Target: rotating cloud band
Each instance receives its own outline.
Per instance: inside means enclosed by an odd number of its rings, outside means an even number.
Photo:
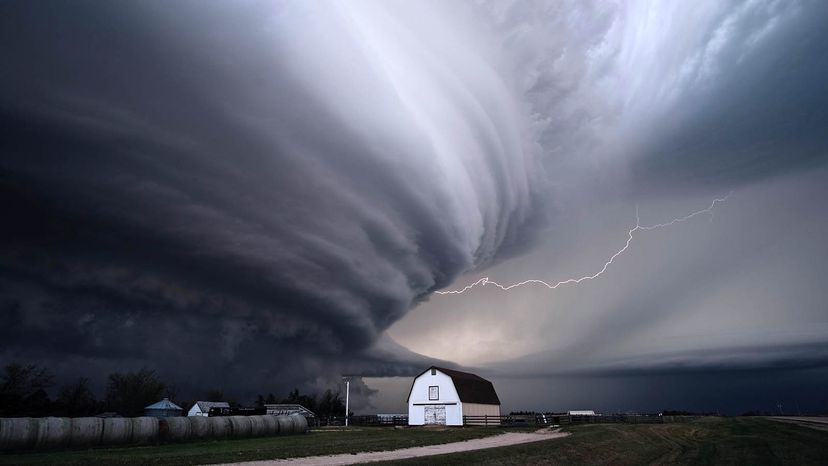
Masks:
[[[604,274],[615,259],[624,253],[629,247],[636,232],[654,230],[668,227],[680,223],[688,221],[698,216],[708,214],[712,217],[714,208],[720,203],[724,203],[732,193],[720,198],[715,198],[707,208],[693,212],[685,216],[673,219],[668,222],[644,226],[640,224],[640,219],[637,205],[636,209],[636,225],[628,231],[628,237],[624,246],[613,254],[596,273],[576,278],[570,278],[553,284],[539,279],[530,279],[508,285],[504,285],[485,277],[481,278],[475,282],[460,289],[445,291],[436,291],[435,293],[442,295],[461,294],[480,286],[492,285],[504,291],[508,291],[526,285],[540,285],[551,289],[555,289],[563,285],[579,283],[597,278]]]

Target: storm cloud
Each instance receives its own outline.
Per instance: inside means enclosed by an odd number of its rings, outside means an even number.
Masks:
[[[823,244],[828,115],[828,63],[821,50],[828,37],[824,2],[665,3],[643,2],[146,2],[128,4],[83,1],[57,5],[5,1],[0,8],[0,90],[0,207],[4,225],[0,233],[0,360],[47,363],[66,378],[83,366],[90,374],[148,365],[194,390],[218,384],[246,394],[301,386],[324,389],[344,374],[375,376],[411,375],[435,359],[458,362],[505,376],[557,376],[575,373],[605,377],[773,369],[785,364],[804,370],[825,365],[825,295],[813,281],[827,252]],[[607,277],[583,287],[501,296],[489,289],[461,298],[430,297],[433,291],[489,276],[506,281],[592,273],[623,240],[638,204],[646,224],[696,210],[731,190],[734,194],[712,219],[640,236]],[[450,328],[434,324],[441,319],[454,319]]]
[[[334,361],[344,351],[349,362],[337,370],[396,374],[378,363],[354,364],[362,351],[376,352],[381,333],[432,290],[449,284],[459,273],[490,262],[528,238],[542,181],[538,154],[523,131],[509,86],[486,58],[468,49],[466,33],[430,21],[431,37],[383,7],[249,3],[239,5],[164,2],[120,6],[96,2],[57,5],[3,5],[3,61],[14,63],[2,76],[3,291],[4,358],[73,357],[194,367],[214,377],[231,364],[300,378],[331,373],[325,355]],[[428,7],[406,7],[409,15],[430,15]]]

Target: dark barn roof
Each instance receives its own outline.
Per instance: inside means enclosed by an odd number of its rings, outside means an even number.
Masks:
[[[474,374],[435,366],[432,366],[427,369],[415,377],[415,379],[428,372],[433,368],[451,377],[461,402],[500,405],[500,401],[491,382]],[[413,387],[413,381],[409,394],[409,400]]]

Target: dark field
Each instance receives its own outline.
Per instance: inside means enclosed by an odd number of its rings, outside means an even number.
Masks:
[[[828,432],[759,418],[706,418],[686,423],[636,425],[624,424],[575,425],[565,429],[573,434],[566,438],[501,448],[399,461],[392,464],[419,465],[444,464],[500,464],[513,465],[536,464],[566,465],[577,464],[619,465],[636,464],[767,464],[828,465]],[[165,445],[161,446],[103,449],[61,452],[0,454],[0,464],[191,464],[242,461],[383,450],[459,441],[500,433],[498,428],[400,429],[376,428],[320,429],[306,435]]]
[[[595,464],[601,465],[678,464],[734,464],[751,465],[774,464],[807,465],[828,465],[828,432],[759,418],[707,418],[685,423],[640,425],[618,424],[601,424],[574,426],[566,429],[573,434],[566,438],[460,454],[445,455],[394,462],[403,465],[462,464],[507,465],[524,465],[528,464],[561,465]]]
[[[13,464],[107,464],[130,465],[156,464],[165,465],[198,464],[258,460],[357,452],[390,450],[409,447],[454,442],[498,434],[499,430],[493,428],[403,429],[380,427],[345,428],[314,430],[305,435],[281,436],[264,438],[171,444],[156,446],[97,449],[78,451],[42,452],[0,454],[0,465]]]

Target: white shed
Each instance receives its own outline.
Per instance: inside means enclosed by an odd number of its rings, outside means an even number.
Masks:
[[[409,406],[409,425],[439,424],[453,426],[464,426],[464,416],[500,416],[500,401],[491,382],[474,374],[432,366],[414,378],[407,401]]]
[[[209,416],[209,410],[214,407],[219,408],[231,408],[228,402],[224,402],[197,401],[188,412],[187,416]]]

